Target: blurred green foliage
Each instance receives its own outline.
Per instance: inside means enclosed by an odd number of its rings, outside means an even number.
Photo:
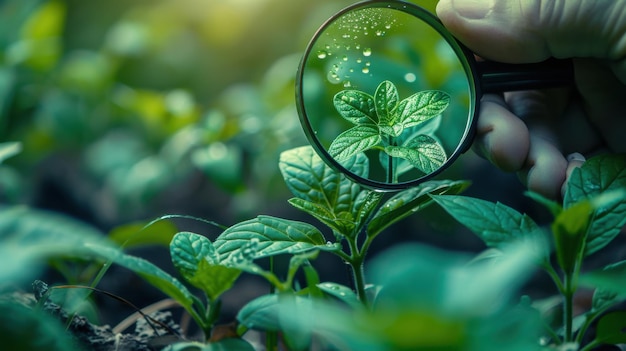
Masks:
[[[279,195],[271,190],[280,182],[275,161],[282,150],[305,143],[294,107],[294,79],[301,53],[315,30],[327,17],[352,1],[297,2],[281,0],[231,0],[227,1],[187,0],[85,2],[76,0],[8,0],[0,4],[0,141],[20,141],[24,151],[0,169],[0,202],[17,203],[41,195],[33,185],[57,167],[39,166],[47,159],[66,160],[75,176],[66,178],[68,190],[97,210],[105,210],[104,201],[117,210],[108,215],[120,222],[133,217],[174,184],[191,183],[195,174],[203,174],[220,189],[234,195],[233,211],[255,211],[264,199]],[[80,193],[80,189],[90,189],[98,195]]]

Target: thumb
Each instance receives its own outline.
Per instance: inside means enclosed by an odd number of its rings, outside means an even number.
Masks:
[[[478,55],[491,60],[512,63],[523,63],[538,62],[550,57],[563,58],[593,58],[605,60],[622,81],[626,83],[626,40],[623,39],[626,32],[626,1],[549,0],[440,0],[437,6],[438,16],[450,32]]]

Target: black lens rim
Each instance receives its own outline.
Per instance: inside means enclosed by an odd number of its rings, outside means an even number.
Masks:
[[[323,23],[309,42],[299,65],[296,77],[296,108],[305,134],[311,145],[323,161],[332,168],[342,173],[351,180],[367,188],[378,191],[389,192],[398,191],[414,187],[438,175],[450,166],[458,157],[469,149],[475,136],[476,120],[481,94],[479,81],[474,54],[454,38],[447,30],[439,19],[431,12],[415,4],[402,1],[386,0],[365,0],[342,9]],[[435,171],[411,181],[395,183],[380,182],[358,176],[338,163],[328,152],[317,137],[314,129],[307,115],[303,97],[303,78],[307,62],[317,41],[329,25],[348,12],[367,8],[387,8],[402,11],[423,20],[439,33],[451,47],[459,59],[465,72],[468,82],[470,97],[470,103],[467,121],[463,135],[457,147],[443,165]]]

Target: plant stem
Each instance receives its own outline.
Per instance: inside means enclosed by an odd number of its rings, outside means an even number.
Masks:
[[[572,274],[567,272],[564,276],[564,291],[562,291],[563,296],[564,300],[564,321],[565,327],[564,342],[569,342],[573,341],[573,302],[574,288],[572,282]]]
[[[349,245],[351,255],[348,258],[347,262],[350,264],[354,281],[354,285],[356,290],[357,296],[364,306],[368,306],[369,304],[366,293],[365,288],[364,265],[364,260],[365,252],[359,250],[357,246],[356,239],[352,239],[348,238],[347,241]]]

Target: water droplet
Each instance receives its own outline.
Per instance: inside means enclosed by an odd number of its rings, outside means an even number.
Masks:
[[[360,44],[356,44],[355,48],[356,50],[360,50],[361,49],[361,45]]]
[[[343,61],[348,61],[348,59],[347,55],[344,55],[342,58]]]
[[[333,243],[331,241],[327,241],[326,244],[326,246],[333,246]],[[342,96],[342,100],[347,101],[343,98],[345,98],[345,96]]]
[[[405,81],[409,82],[407,83],[412,83],[416,81],[416,75],[413,73],[406,73],[404,76]]]
[[[364,64],[369,67],[371,64],[372,63],[368,61]]]
[[[346,89],[347,88],[351,87],[351,82],[349,81],[345,81],[343,85]],[[328,246],[328,243],[327,244]]]
[[[362,59],[361,58],[357,58],[356,62],[359,63],[363,62],[362,61]]]
[[[385,32],[381,30],[377,30],[376,32],[376,36],[384,36]]]
[[[344,292],[340,292],[339,295],[342,296],[346,296],[346,293]]]
[[[320,51],[318,51],[317,56],[320,59],[325,59],[327,56],[327,52],[322,50]]]
[[[343,33],[342,38],[346,39],[350,39],[351,38],[350,34],[344,34]]]
[[[362,69],[362,73],[366,74],[369,73],[370,69],[369,71],[369,67],[363,67]]]
[[[390,29],[391,28],[391,24],[386,24],[385,27],[386,29]]]
[[[327,44],[326,46],[325,44],[325,49],[328,50],[332,49],[331,48],[331,46]]]
[[[369,57],[372,53],[372,52],[371,48],[365,48],[363,51],[363,56]]]

